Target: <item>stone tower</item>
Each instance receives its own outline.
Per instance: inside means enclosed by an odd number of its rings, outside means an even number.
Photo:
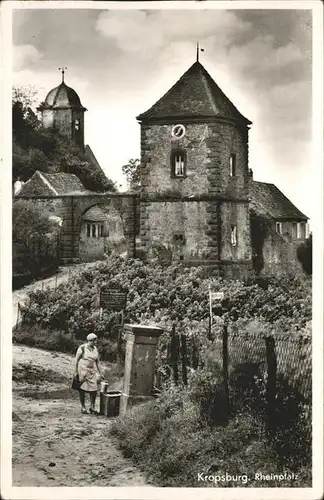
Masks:
[[[191,265],[208,265],[214,272],[230,276],[241,276],[248,273],[252,264],[249,210],[248,137],[250,121],[241,114],[221,90],[198,60],[183,74],[183,75],[168,92],[147,111],[136,117],[141,125],[141,169],[140,248],[149,254],[154,246],[166,248],[173,259],[182,260]]]
[[[84,114],[87,110],[82,105],[79,97],[75,90],[67,86],[64,81],[64,70],[62,70],[62,80],[61,84],[50,91],[47,95],[44,104],[39,107],[42,115],[42,123],[44,128],[53,128],[58,130],[63,135],[64,135],[70,139],[84,152]]]

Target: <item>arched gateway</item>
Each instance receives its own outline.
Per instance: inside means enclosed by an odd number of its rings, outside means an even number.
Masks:
[[[129,257],[135,256],[136,218],[137,195],[129,194],[104,193],[106,194],[78,195],[62,197],[62,214],[63,222],[61,236],[61,262],[73,262],[97,260],[110,253],[113,248],[120,252],[123,248]]]

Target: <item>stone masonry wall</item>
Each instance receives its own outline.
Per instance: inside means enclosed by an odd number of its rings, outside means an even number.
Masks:
[[[146,226],[150,236],[149,245],[147,245],[147,251],[152,244],[158,243],[171,250],[173,258],[178,260],[182,254],[185,260],[192,259],[203,259],[207,257],[209,251],[208,244],[209,238],[207,234],[207,221],[206,202],[154,202],[150,203],[147,213]],[[182,243],[177,236],[181,234],[185,235],[185,244]]]
[[[140,215],[141,224],[140,228],[141,248],[148,252],[154,242],[159,242],[168,248],[172,248],[174,257],[178,259],[181,252],[183,260],[191,261],[196,259],[207,263],[225,261],[233,262],[244,261],[244,265],[251,266],[251,258],[250,225],[248,203],[249,182],[248,175],[248,133],[246,129],[241,129],[228,122],[184,124],[186,128],[186,134],[181,140],[172,139],[171,131],[174,124],[163,125],[155,124],[141,124],[141,181],[142,185]],[[170,154],[173,149],[178,147],[186,151],[187,156],[186,175],[184,179],[171,177]],[[178,233],[184,233],[185,242],[181,249],[175,248],[173,236]],[[236,175],[231,178],[229,163],[231,154],[236,154]],[[231,225],[237,225],[237,247],[231,247]]]
[[[221,254],[221,260],[252,260],[250,227],[249,208],[248,203],[244,204],[242,203],[236,204],[225,202],[221,206],[221,216],[222,224],[221,239],[222,243]],[[231,226],[236,225],[237,229],[237,245],[235,246],[231,245]]]
[[[278,235],[272,234],[266,240],[264,244],[263,254],[264,258],[264,265],[261,274],[268,275],[279,275],[286,274],[303,275],[304,273],[301,265],[297,258],[296,252],[300,243],[294,242],[289,243],[285,241]]]
[[[248,161],[248,133],[247,129],[241,129],[231,123],[223,122],[216,122],[208,125],[208,136],[206,140],[206,144],[208,148],[208,160],[206,165],[206,169],[209,187],[208,192],[211,194],[222,194],[230,198],[247,200],[249,192]],[[236,155],[236,175],[231,178],[229,165],[231,153]]]
[[[173,139],[171,135],[172,125],[145,125],[141,124],[141,148],[142,152],[141,167],[141,180],[142,192],[153,194],[159,192],[171,191],[178,192],[182,194],[193,194],[197,195],[208,192],[208,181],[206,167],[208,151],[206,142],[209,132],[207,124],[192,124],[186,125],[186,134],[182,139],[178,140]],[[178,147],[187,150],[187,178],[171,178],[170,154],[172,149]]]
[[[54,113],[54,128],[56,128],[61,134],[71,138],[72,134],[72,111],[68,109],[57,109]]]
[[[288,239],[276,233],[273,226],[273,230],[268,232],[263,245],[263,252],[264,266],[260,274],[269,275],[279,275],[286,274],[303,275],[304,273],[302,266],[298,260],[297,255],[297,249],[304,240]],[[288,229],[291,224],[290,222],[286,222],[284,227]]]

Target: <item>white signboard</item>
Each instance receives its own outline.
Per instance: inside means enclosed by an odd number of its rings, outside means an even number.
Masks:
[[[222,301],[224,298],[224,292],[210,292],[210,298],[211,302],[216,301]]]

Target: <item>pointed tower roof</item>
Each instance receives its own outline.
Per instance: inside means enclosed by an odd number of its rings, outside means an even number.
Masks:
[[[138,121],[163,121],[163,119],[196,118],[228,118],[242,123],[248,125],[252,123],[240,113],[234,105],[222,91],[199,61],[196,61],[181,77],[165,95],[161,98],[148,110],[137,117]]]

